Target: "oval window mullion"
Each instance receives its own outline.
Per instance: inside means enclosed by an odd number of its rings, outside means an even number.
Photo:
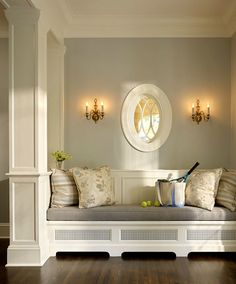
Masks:
[[[150,101],[149,97],[147,101],[148,114],[149,118],[148,117],[149,124],[148,131],[147,129],[146,136],[148,140],[149,143],[150,141],[150,137],[149,139],[148,135],[150,131],[151,126],[150,122],[151,123],[150,111],[150,107],[148,103]]]
[[[139,134],[141,130],[142,116],[141,117],[141,121],[139,126],[138,127],[138,134]],[[139,102],[138,107],[139,107],[141,114],[142,112],[142,108]],[[139,121],[140,121],[140,120],[139,119]]]
[[[142,107],[141,118],[142,129],[145,136],[144,139],[145,137],[145,141],[147,137],[144,125],[144,116],[145,118],[144,113],[145,109],[147,102],[147,100],[144,104],[143,109]]]
[[[154,137],[156,134],[153,128],[153,109],[156,104],[155,102],[153,105],[152,103],[152,107],[150,111],[150,127],[152,130]]]
[[[147,138],[149,143],[155,138],[156,134],[155,130],[154,132],[153,124],[152,115],[154,106],[157,104],[154,102],[151,107],[148,104],[149,111],[148,109],[149,115],[149,127],[147,132],[146,135]],[[152,99],[147,100],[152,102]]]
[[[148,136],[148,132],[149,133],[152,126],[152,120],[151,113],[151,109],[149,105],[148,106],[149,120],[149,127],[147,132],[147,136]],[[150,99],[147,100],[150,101]],[[149,139],[150,141],[150,138]]]
[[[149,138],[149,140],[151,140],[155,137],[155,133],[152,128],[149,128],[149,130],[147,134],[150,135],[148,134],[152,132],[152,137]]]
[[[155,100],[155,105],[154,103],[152,111],[153,113],[153,109],[156,108],[157,110],[157,112],[155,116],[154,117],[152,113],[152,122],[156,119],[156,121],[158,117],[158,122],[155,123],[159,126],[155,129],[155,128],[154,124],[152,124],[153,126],[153,131],[155,136],[157,135],[160,122],[160,114],[157,102]]]

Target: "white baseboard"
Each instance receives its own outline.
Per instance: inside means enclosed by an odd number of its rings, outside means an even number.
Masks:
[[[8,223],[0,223],[0,239],[5,238],[9,238],[10,236],[10,224]]]

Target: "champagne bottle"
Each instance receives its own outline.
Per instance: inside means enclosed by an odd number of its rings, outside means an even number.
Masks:
[[[195,169],[195,168],[199,166],[199,162],[196,162],[192,168],[184,175],[178,178],[170,180],[170,182],[174,181],[181,182],[186,182],[186,181],[188,177]]]

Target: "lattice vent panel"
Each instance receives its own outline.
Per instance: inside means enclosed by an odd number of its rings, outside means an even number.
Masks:
[[[187,230],[187,240],[236,240],[236,230]]]
[[[55,233],[55,240],[111,240],[111,230],[56,230]]]
[[[177,240],[178,238],[178,231],[176,230],[121,230],[121,240]]]

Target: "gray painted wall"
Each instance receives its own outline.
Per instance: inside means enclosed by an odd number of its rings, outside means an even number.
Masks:
[[[235,34],[231,42],[231,115],[231,142],[231,160],[230,158],[232,168],[236,168],[236,34]]]
[[[67,162],[66,166],[87,165],[92,167],[107,164],[113,168],[126,169],[184,168],[189,168],[197,159],[204,168],[229,165],[230,124],[230,39],[66,39],[67,48],[65,64],[65,149],[73,154],[73,161]],[[120,112],[123,101],[129,89],[140,83],[153,83],[160,87],[169,97],[173,110],[173,125],[171,133],[166,143],[158,150],[152,153],[142,153],[133,149],[124,138],[120,124]],[[4,175],[8,170],[8,39],[0,39],[0,146],[2,150],[0,154],[0,223],[9,222],[9,212],[8,181]],[[104,100],[106,115],[103,121],[99,121],[96,125],[84,118],[84,106],[86,101],[92,102],[95,96]],[[208,122],[197,125],[191,121],[191,105],[199,97],[202,103],[210,102],[212,111],[212,119]],[[236,50],[234,38],[231,52],[235,59]],[[234,84],[235,73],[231,73]],[[232,95],[232,99],[236,97]]]
[[[92,167],[107,164],[116,169],[126,169],[189,168],[197,159],[201,164],[202,168],[229,167],[230,125],[230,39],[195,39],[159,38],[157,39],[66,39],[65,72],[65,150],[73,154],[73,160],[66,162],[68,167],[78,165]],[[142,153],[132,148],[125,139],[120,124],[120,114],[122,103],[128,91],[134,86],[141,83],[154,83],[165,92],[171,103],[173,111],[173,126],[168,140],[159,150],[149,153]],[[92,104],[95,97],[104,101],[106,114],[103,121],[99,121],[96,125],[91,121],[87,121],[84,117],[85,104],[87,100]],[[209,122],[203,122],[199,125],[191,121],[191,105],[199,97],[202,107],[206,110],[206,104],[210,102],[212,117]]]
[[[8,97],[8,39],[0,39],[0,150],[1,148],[0,155],[0,223],[10,222],[9,221],[9,184],[5,174],[8,172],[8,155],[9,149],[8,144],[9,146],[8,133]]]

